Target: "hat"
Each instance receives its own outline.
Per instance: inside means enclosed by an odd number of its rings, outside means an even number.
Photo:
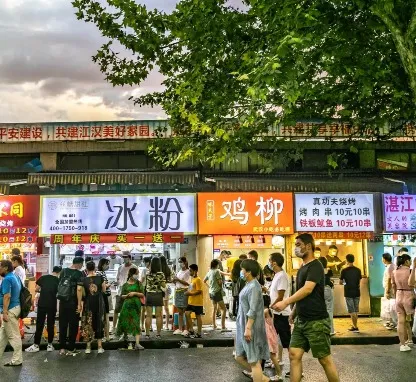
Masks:
[[[84,259],[82,257],[76,256],[75,258],[74,256],[73,263],[74,264],[82,264],[84,263]]]

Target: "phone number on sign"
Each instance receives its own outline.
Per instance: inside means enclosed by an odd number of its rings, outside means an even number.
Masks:
[[[67,225],[65,226],[50,226],[50,231],[86,231],[88,230],[88,226],[73,226]]]

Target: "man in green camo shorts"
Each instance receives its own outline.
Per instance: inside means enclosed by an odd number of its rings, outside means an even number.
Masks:
[[[321,264],[314,256],[315,244],[312,235],[308,234],[301,234],[296,238],[295,249],[296,256],[303,259],[303,263],[297,274],[297,292],[290,297],[280,302],[275,305],[276,310],[281,311],[291,304],[296,304],[293,309],[289,319],[293,322],[295,319],[290,345],[290,377],[291,382],[300,382],[302,377],[302,359],[304,352],[311,350],[314,358],[317,358],[324,369],[329,382],[339,382],[339,377],[335,364],[331,355],[330,342],[331,323],[327,311],[325,303],[324,294],[325,283],[324,278],[324,270]]]

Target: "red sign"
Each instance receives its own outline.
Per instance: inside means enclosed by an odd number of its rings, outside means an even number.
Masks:
[[[32,243],[36,242],[38,233],[39,213],[39,196],[33,196],[24,195],[20,196],[4,196],[0,197],[0,243]]]
[[[80,234],[64,235],[60,234],[56,235],[51,235],[51,244],[94,244],[105,243],[109,244],[114,243],[182,243],[184,240],[184,233],[155,233],[151,234],[147,233],[144,234],[138,233],[136,234]]]
[[[366,239],[370,240],[374,239],[374,233],[372,232],[306,232],[313,236],[315,240],[330,239],[342,239],[355,240],[353,239],[360,240]]]

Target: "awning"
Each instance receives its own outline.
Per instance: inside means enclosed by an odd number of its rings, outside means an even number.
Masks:
[[[139,184],[150,185],[175,184],[194,185],[197,179],[198,173],[194,171],[183,172],[106,172],[84,173],[65,172],[41,173],[28,174],[28,184],[33,185],[45,186],[68,185],[91,184],[103,185],[126,184]]]
[[[9,195],[10,193],[10,188],[18,186],[27,184],[27,180],[26,178],[24,179],[8,179],[0,180],[0,195]]]

